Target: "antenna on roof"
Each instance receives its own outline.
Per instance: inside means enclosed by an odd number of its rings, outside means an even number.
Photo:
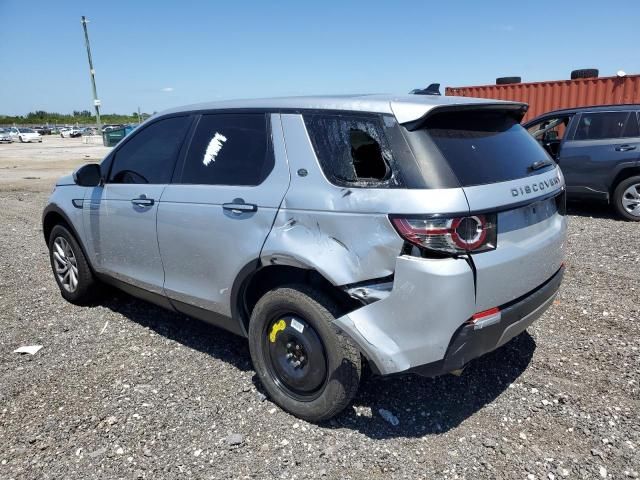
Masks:
[[[423,95],[441,95],[440,90],[439,92],[440,87],[440,83],[432,83],[424,89],[415,89],[409,92],[410,94]]]

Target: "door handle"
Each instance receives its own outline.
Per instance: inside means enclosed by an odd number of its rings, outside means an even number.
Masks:
[[[141,195],[137,198],[131,199],[131,203],[137,206],[143,206],[145,207],[154,205],[154,199],[148,198],[147,198],[145,194]]]
[[[616,151],[624,152],[627,151],[635,150],[636,148],[636,146],[628,145],[622,145],[620,146],[615,148]]]
[[[225,203],[222,205],[224,210],[229,210],[236,214],[251,212],[256,212],[258,208],[256,204],[239,203],[233,202],[231,203]]]

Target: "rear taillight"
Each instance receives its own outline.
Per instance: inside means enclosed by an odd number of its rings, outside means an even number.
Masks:
[[[497,219],[495,214],[487,214],[485,215],[473,215],[462,217],[428,217],[424,218],[414,217],[392,216],[391,220],[398,233],[408,242],[421,248],[439,253],[452,254],[477,253],[489,250],[495,249],[497,244]]]

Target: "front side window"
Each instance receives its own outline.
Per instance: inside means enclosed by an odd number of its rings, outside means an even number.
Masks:
[[[356,114],[309,114],[304,116],[305,124],[322,170],[330,182],[339,186],[397,186],[402,184],[400,173],[397,169],[385,130],[383,120],[380,116],[360,116]]]
[[[568,124],[570,120],[571,116],[560,117],[550,118],[535,124],[528,128],[528,132],[538,141],[561,141],[567,129]]]
[[[177,157],[186,133],[191,122],[188,116],[170,118],[158,121],[137,132],[123,145],[116,152],[108,182],[113,183],[142,184],[165,184],[170,182]]]
[[[187,184],[254,186],[258,185],[264,181],[273,168],[274,160],[266,114],[210,114],[202,116],[197,126],[186,157],[180,183]]]
[[[639,136],[638,129],[638,120],[634,112],[597,112],[595,113],[583,113],[581,117],[575,133],[574,140],[593,140],[612,139]]]

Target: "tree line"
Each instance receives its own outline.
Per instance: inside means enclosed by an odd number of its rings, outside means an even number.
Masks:
[[[75,110],[70,114],[63,114],[55,112],[49,112],[42,110],[37,110],[24,115],[13,116],[0,114],[0,124],[7,125],[45,125],[88,124],[96,124],[96,118],[89,110]],[[138,123],[139,120],[137,111],[129,115],[123,114],[101,114],[101,120],[103,124],[117,124]],[[151,114],[145,113],[141,113],[142,120],[149,118]]]

